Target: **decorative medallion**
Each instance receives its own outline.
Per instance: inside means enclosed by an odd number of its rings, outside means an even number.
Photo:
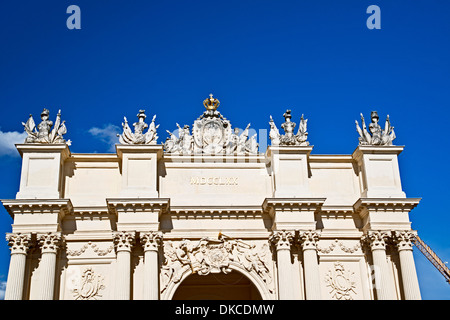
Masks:
[[[326,285],[331,288],[330,294],[332,294],[332,298],[339,300],[353,300],[352,294],[356,294],[355,289],[354,272],[345,269],[343,264],[339,262],[334,262],[334,268],[329,270],[325,277]]]
[[[89,267],[83,271],[81,278],[78,283],[72,291],[74,296],[75,300],[98,300],[98,298],[103,297],[98,293],[105,288],[104,284],[104,280],[103,276],[99,275],[94,272],[93,268]]]
[[[256,134],[249,138],[249,131],[250,123],[240,134],[240,130],[236,128],[233,130],[229,120],[222,116],[217,109],[220,104],[219,100],[214,98],[211,93],[210,98],[205,99],[203,103],[206,110],[194,123],[192,129],[192,135],[189,125],[182,127],[177,123],[178,131],[178,137],[173,133],[167,131],[170,136],[166,141],[164,145],[165,152],[183,155],[200,154],[216,155],[217,154],[225,154],[229,155],[236,154],[258,154],[258,144],[256,140]]]
[[[188,240],[183,240],[178,242],[164,241],[164,256],[165,260],[162,267],[161,275],[162,279],[161,293],[165,291],[171,282],[176,283],[180,281],[184,272],[189,269],[194,273],[201,275],[207,275],[211,273],[228,273],[232,271],[230,267],[232,263],[237,264],[249,272],[255,272],[258,277],[266,284],[269,291],[273,293],[274,289],[272,278],[269,267],[269,263],[266,259],[271,255],[267,244],[257,248],[255,244],[250,244],[238,239],[233,239],[221,234],[218,239],[203,238],[196,242]]]

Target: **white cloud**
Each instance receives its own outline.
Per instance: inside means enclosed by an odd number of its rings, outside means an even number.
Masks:
[[[112,124],[108,124],[101,128],[94,127],[90,129],[89,128],[89,133],[96,137],[102,141],[109,145],[109,147],[108,151],[114,152],[115,150],[115,144],[119,143],[119,139],[116,134],[120,134],[120,128],[117,126]]]
[[[0,300],[4,300],[6,288],[6,281],[0,281]]]
[[[20,133],[16,131],[8,132],[6,132],[0,131],[0,156],[19,156],[19,154],[15,147],[15,144],[23,144],[27,136],[27,133],[25,132]]]

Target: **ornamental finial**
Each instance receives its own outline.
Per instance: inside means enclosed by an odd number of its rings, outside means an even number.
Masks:
[[[215,110],[219,107],[220,103],[218,99],[213,98],[213,94],[210,94],[208,98],[203,101],[203,104],[207,110]]]

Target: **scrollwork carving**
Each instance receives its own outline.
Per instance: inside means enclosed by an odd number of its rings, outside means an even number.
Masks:
[[[7,240],[11,250],[11,254],[26,254],[30,247],[31,241],[31,234],[10,233],[6,235],[6,240]]]
[[[327,284],[327,286],[331,288],[330,294],[332,294],[332,298],[339,300],[353,300],[352,294],[356,294],[356,283],[354,280],[354,273],[347,269],[345,269],[344,265],[340,262],[334,262],[334,268],[330,269],[325,276],[325,281]]]
[[[75,300],[98,300],[99,297],[103,297],[100,294],[100,290],[105,289],[104,280],[103,276],[95,273],[93,267],[87,267],[83,272],[80,279],[78,285],[77,283],[72,291]]]
[[[270,292],[274,292],[273,282],[267,259],[270,255],[267,243],[258,248],[255,244],[251,244],[238,239],[234,239],[220,234],[219,239],[202,238],[197,243],[186,239],[178,242],[166,241],[164,244],[164,261],[161,274],[162,280],[161,292],[165,291],[171,282],[178,283],[181,279],[182,275],[187,269],[191,269],[194,274],[205,275],[212,273],[227,273],[231,272],[230,264],[234,263],[239,265],[247,271],[256,273],[267,286]]]

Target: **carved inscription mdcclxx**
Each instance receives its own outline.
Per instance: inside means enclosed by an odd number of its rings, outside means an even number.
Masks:
[[[190,184],[193,185],[228,185],[226,186],[233,185],[238,185],[238,177],[191,177]]]

